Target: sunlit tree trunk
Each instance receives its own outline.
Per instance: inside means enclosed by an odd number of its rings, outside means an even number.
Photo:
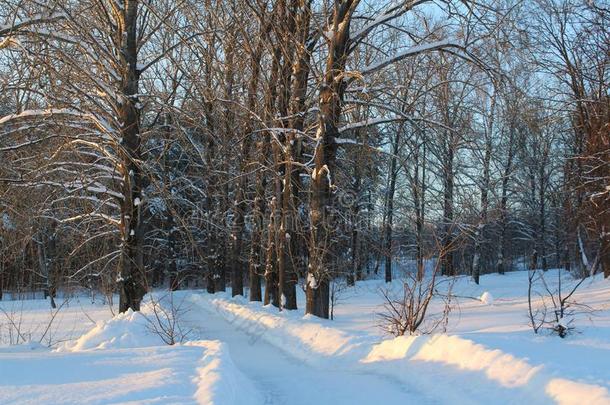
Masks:
[[[146,291],[146,279],[142,261],[142,252],[141,203],[142,198],[141,191],[142,184],[141,161],[140,115],[137,107],[138,99],[139,85],[137,33],[138,1],[134,0],[124,0],[118,19],[119,24],[116,28],[115,41],[119,44],[122,80],[121,91],[122,99],[119,108],[118,117],[121,124],[123,177],[123,200],[121,208],[121,222],[122,250],[119,264],[120,284],[120,299],[119,310],[123,312],[129,309],[136,311],[140,310],[140,303]]]

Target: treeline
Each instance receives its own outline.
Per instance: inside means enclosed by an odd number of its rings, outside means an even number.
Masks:
[[[255,0],[106,0],[58,1],[0,0],[0,8],[0,208],[0,293],[43,290],[52,297],[59,289],[88,288],[121,293],[120,310],[137,309],[150,287],[205,287],[210,292],[225,290],[286,309],[296,309],[296,289],[306,289],[306,312],[328,318],[332,280],[342,279],[349,284],[381,272],[389,282],[398,263],[422,277],[431,258],[445,275],[470,274],[478,283],[480,274],[526,268],[565,267],[582,276],[601,271],[610,276],[610,99],[608,95],[610,46],[610,10],[600,2],[580,0],[464,1]]]

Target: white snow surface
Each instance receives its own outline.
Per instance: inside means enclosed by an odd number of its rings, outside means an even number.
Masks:
[[[151,332],[149,324],[144,315],[138,312],[133,312],[130,308],[127,312],[118,314],[110,320],[97,322],[96,326],[91,329],[76,340],[73,345],[68,344],[58,350],[80,351],[100,349],[112,349],[133,348],[149,346],[162,346],[164,343],[160,336]]]
[[[231,298],[229,292],[210,295],[201,291],[182,291],[174,293],[174,302],[184,302],[188,306],[181,323],[192,331],[188,342],[169,346],[150,330],[151,305],[145,303],[141,313],[128,312],[113,317],[108,307],[86,301],[72,301],[57,313],[50,338],[41,339],[51,313],[45,300],[0,301],[3,312],[19,317],[30,342],[9,346],[6,319],[0,322],[0,404],[76,404],[85,403],[240,404],[377,404],[381,403],[438,404],[610,404],[610,281],[597,276],[585,282],[573,299],[597,311],[574,314],[575,331],[564,340],[545,331],[535,335],[527,323],[527,271],[500,275],[483,275],[479,286],[464,276],[451,287],[456,296],[446,332],[430,335],[390,337],[380,328],[378,315],[383,309],[380,288],[401,291],[400,279],[387,286],[382,280],[358,282],[355,288],[341,289],[334,321],[317,319],[299,310],[278,312],[277,308],[247,301],[244,297]],[[556,289],[558,273],[552,269],[546,274],[549,288]],[[432,303],[432,314],[442,310],[440,300]],[[298,304],[304,307],[304,295],[299,288]],[[567,291],[573,281],[566,277],[562,283]]]
[[[493,305],[494,302],[493,295],[487,291],[485,291],[480,297],[481,302],[486,305]]]
[[[333,375],[367,375],[401,387],[407,392],[402,403],[431,403],[476,404],[489,403],[491,397],[494,404],[534,403],[539,404],[610,404],[610,368],[606,366],[610,358],[610,281],[597,276],[584,284],[573,299],[596,309],[594,314],[581,314],[576,325],[576,332],[564,339],[551,335],[546,329],[536,336],[528,325],[527,310],[527,272],[515,272],[504,275],[487,275],[482,277],[480,287],[466,277],[460,278],[453,287],[455,295],[463,298],[455,302],[446,333],[430,335],[393,337],[387,336],[379,326],[377,314],[382,311],[379,289],[388,287],[381,281],[365,281],[346,291],[335,311],[336,321],[321,320],[304,314],[302,310],[278,312],[276,308],[248,302],[242,297],[230,298],[230,294],[194,294],[190,299],[199,307],[208,312],[207,318],[222,317],[229,326],[214,335],[222,339],[239,333],[247,335],[255,354],[259,345],[274,347],[305,369],[326,370],[321,373],[323,381],[334,381],[326,372],[331,369]],[[364,388],[356,390],[358,396],[346,401],[334,401],[332,396],[320,403],[376,403],[373,398],[368,402],[361,394],[366,389],[379,390],[372,382]],[[548,271],[547,281],[551,289],[556,287],[557,271]],[[566,278],[562,281],[567,291],[572,281]],[[440,311],[440,303],[435,301],[432,311]],[[401,288],[399,279],[388,288]],[[252,374],[255,382],[262,373],[257,372]],[[298,305],[305,304],[301,293]],[[229,343],[230,351],[237,345]]]
[[[218,404],[225,405],[253,402],[261,404],[260,394],[234,365],[225,344],[217,340],[195,340],[171,346],[165,345],[159,336],[151,332],[148,322],[143,314],[129,311],[107,320],[98,320],[93,328],[76,339],[63,343],[56,349],[32,341],[17,345],[0,345],[0,404],[105,404],[114,403],[161,404]],[[44,300],[29,302],[30,310],[22,314],[24,318],[36,318],[36,312],[47,312],[33,309]],[[150,305],[144,305],[142,312],[150,316]],[[59,321],[59,326],[71,325],[63,321]]]

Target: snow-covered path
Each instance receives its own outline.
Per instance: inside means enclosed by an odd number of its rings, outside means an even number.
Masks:
[[[227,345],[234,363],[253,383],[263,396],[266,404],[280,404],[303,405],[320,404],[357,404],[402,403],[435,404],[416,388],[390,378],[360,371],[341,368],[320,368],[304,363],[261,339],[254,339],[245,331],[238,328],[213,312],[195,306],[188,314],[188,324],[200,334],[201,339],[219,340]]]
[[[362,282],[342,304],[336,321],[325,321],[304,314],[303,310],[279,312],[274,308],[231,296],[229,292],[210,295],[199,292],[184,292],[184,299],[192,304],[193,323],[201,330],[201,338],[223,340],[235,366],[252,381],[268,403],[389,403],[393,399],[407,403],[480,404],[490,402],[509,405],[525,403],[571,405],[589,404],[610,405],[610,389],[607,370],[602,364],[607,355],[608,307],[609,285],[601,276],[584,286],[577,299],[593,308],[603,308],[604,313],[596,319],[577,324],[583,334],[561,340],[549,334],[533,335],[524,317],[528,299],[523,297],[523,285],[527,285],[527,272],[517,272],[502,276],[488,275],[483,278],[485,286],[473,286],[469,279],[460,279],[453,287],[459,297],[479,297],[486,291],[498,300],[492,303],[474,299],[458,303],[447,333],[428,335],[391,337],[383,336],[374,328],[380,300],[379,289],[386,284],[377,280]],[[591,349],[595,349],[597,360],[590,360]],[[443,311],[442,302],[431,310]],[[575,281],[566,278],[565,285]]]

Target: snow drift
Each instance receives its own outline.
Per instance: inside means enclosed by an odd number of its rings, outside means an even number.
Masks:
[[[151,346],[161,346],[164,344],[160,336],[150,332],[148,322],[144,315],[138,312],[133,312],[130,308],[127,312],[118,314],[113,318],[107,321],[97,321],[96,326],[76,340],[73,344],[66,345],[66,349],[73,351],[132,348]]]
[[[192,345],[204,347],[206,351],[197,369],[198,374],[195,380],[198,387],[195,396],[198,403],[203,404],[226,405],[232,405],[249,403],[256,404],[263,403],[261,394],[256,389],[250,380],[247,379],[235,366],[224,344],[219,341],[200,341],[198,342],[188,343],[187,346]]]
[[[71,343],[66,343],[55,351],[38,344],[29,343],[17,346],[0,347],[0,403],[38,404],[42,403],[81,404],[83,398],[87,398],[87,403],[99,404],[124,402],[234,405],[244,403],[262,403],[262,396],[234,364],[225,345],[219,341],[199,340],[171,346],[164,344],[161,337],[152,332],[146,316],[148,309],[144,306],[144,314],[130,310],[106,321],[98,321],[95,326]],[[48,374],[53,370],[62,372]]]
[[[498,403],[520,403],[524,401],[539,403],[558,403],[563,405],[598,404],[610,404],[610,396],[604,387],[557,377],[545,370],[544,364],[533,365],[525,358],[519,358],[497,349],[492,349],[460,336],[443,334],[424,336],[405,336],[380,341],[376,337],[357,335],[331,327],[329,322],[294,313],[278,313],[275,308],[262,307],[259,303],[246,304],[242,298],[232,299],[222,295],[209,296],[193,295],[191,299],[206,310],[215,312],[240,329],[252,335],[253,339],[262,339],[300,359],[329,367],[360,367],[407,382],[419,381],[418,371],[424,366],[427,370],[454,382],[451,392],[446,392],[438,385],[429,387],[442,402],[458,400],[454,392],[467,391],[472,398],[474,393],[482,402],[492,394]],[[422,384],[430,384],[429,380],[421,379]]]

